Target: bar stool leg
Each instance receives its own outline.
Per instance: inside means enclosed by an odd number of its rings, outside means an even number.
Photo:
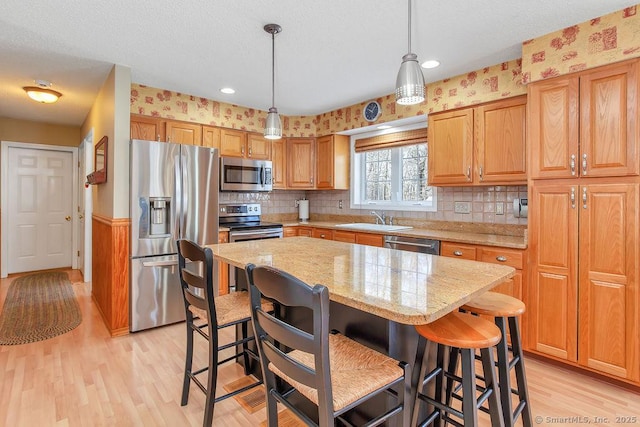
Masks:
[[[493,350],[490,348],[484,348],[480,350],[483,369],[484,380],[486,389],[492,388],[493,392],[487,397],[492,427],[501,427],[505,425],[505,421],[502,413],[498,390],[499,390],[495,375],[495,363],[493,355]]]
[[[463,393],[462,410],[464,417],[464,422],[465,426],[478,426],[478,419],[476,407],[477,406],[475,396],[476,396],[475,355],[475,349],[461,349],[462,386]]]
[[[511,396],[509,358],[509,353],[506,330],[506,317],[495,317],[495,323],[501,332],[501,340],[497,345],[498,375],[498,379],[500,386],[500,398],[504,422],[509,426],[513,426],[513,412]],[[512,336],[512,342],[514,341],[514,337]]]
[[[518,390],[519,400],[525,404],[521,414],[524,427],[532,427],[532,420],[531,411],[524,366],[523,354],[520,337],[520,333],[518,317],[509,317],[509,327],[512,343],[512,350],[514,357],[518,357],[518,361],[515,366],[515,373]]]
[[[420,406],[420,400],[416,395],[423,390],[424,385],[423,383],[427,368],[426,358],[428,353],[428,341],[423,336],[419,335],[415,361],[412,376],[412,382],[411,399],[414,403],[411,420],[411,426],[417,426]],[[416,367],[420,367],[420,369],[415,369]]]

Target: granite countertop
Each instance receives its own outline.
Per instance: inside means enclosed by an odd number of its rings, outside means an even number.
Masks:
[[[298,222],[291,221],[283,223],[284,226],[303,226],[327,228],[346,231],[372,233],[373,234],[394,235],[424,238],[428,238],[451,242],[492,246],[519,249],[527,249],[527,243],[526,235],[508,235],[467,231],[456,231],[443,229],[414,227],[414,228],[396,231],[384,231],[356,230],[343,227],[337,227],[336,224],[343,224],[350,221],[335,222],[337,221],[318,221]]]
[[[302,237],[292,237],[285,239],[272,239],[210,245],[215,258],[242,269],[249,263],[272,266],[292,274],[308,284],[322,284],[328,287],[332,301],[400,323],[414,325],[432,322],[514,275],[515,269],[507,266],[370,246]]]

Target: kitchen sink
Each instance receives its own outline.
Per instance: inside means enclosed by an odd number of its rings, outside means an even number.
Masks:
[[[368,223],[346,223],[344,224],[337,224],[336,227],[352,229],[356,230],[375,231],[385,231],[383,232],[404,230],[414,228],[410,226],[388,225]]]

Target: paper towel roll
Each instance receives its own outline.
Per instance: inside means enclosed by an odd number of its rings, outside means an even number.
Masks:
[[[309,200],[300,200],[298,201],[299,205],[299,219],[302,221],[307,221],[309,218]]]

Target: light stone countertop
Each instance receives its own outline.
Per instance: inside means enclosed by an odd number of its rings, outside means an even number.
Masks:
[[[514,275],[515,269],[507,266],[370,246],[303,237],[292,237],[284,239],[271,239],[209,245],[216,259],[243,269],[249,263],[272,266],[292,274],[308,284],[320,284],[328,286],[331,300],[399,323],[414,325],[432,322]]]
[[[336,224],[343,224],[346,222],[320,221],[310,221],[306,222],[284,222],[283,226],[301,226],[327,228],[336,230],[376,234],[404,236],[422,238],[426,238],[459,243],[483,245],[508,248],[521,249],[527,249],[527,240],[525,236],[520,236],[467,232],[445,230],[420,228],[416,227],[408,229],[395,231],[388,231],[356,230],[345,227],[337,227]]]

